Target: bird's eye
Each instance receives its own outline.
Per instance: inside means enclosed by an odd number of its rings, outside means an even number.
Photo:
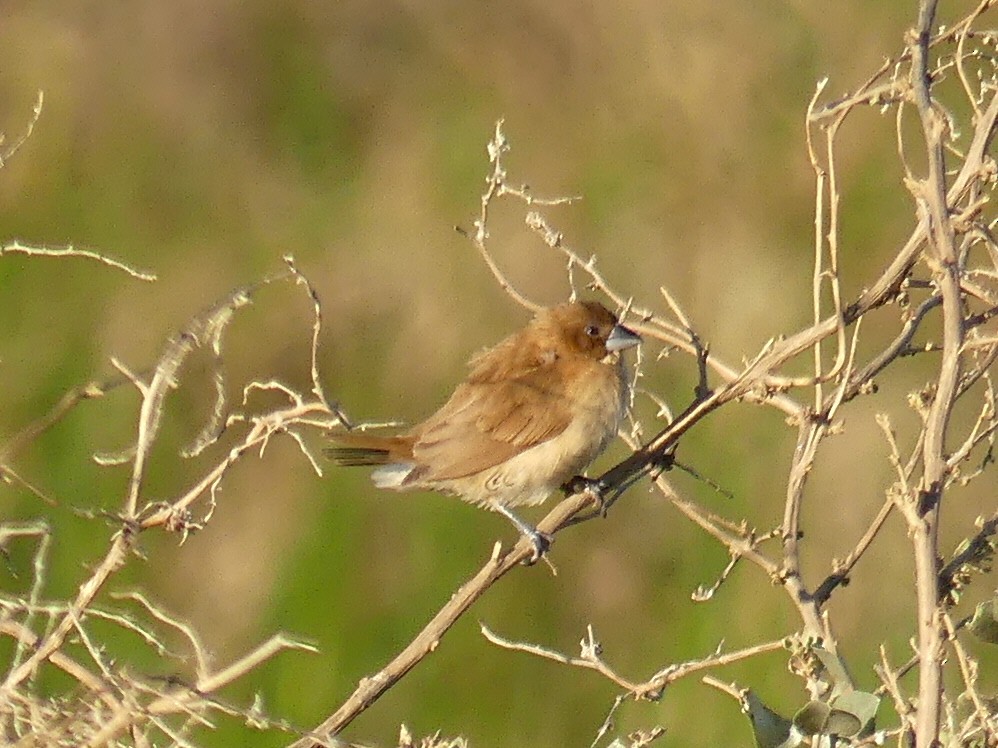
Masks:
[[[593,338],[598,337],[599,333],[599,328],[595,325],[589,325],[585,328],[585,332],[588,336]]]

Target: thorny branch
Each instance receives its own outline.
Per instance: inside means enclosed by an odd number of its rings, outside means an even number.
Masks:
[[[482,623],[481,630],[484,637],[492,643],[505,649],[523,652],[571,666],[596,671],[628,693],[626,695],[636,700],[658,700],[667,686],[683,677],[699,671],[729,664],[765,653],[784,649],[787,643],[782,640],[769,642],[725,653],[720,646],[711,654],[703,658],[670,665],[661,669],[643,682],[636,682],[619,675],[602,657],[602,646],[595,636],[592,627],[588,627],[586,636],[580,642],[580,656],[570,656],[533,644],[511,641],[494,633]]]
[[[903,50],[849,95],[819,107],[826,85],[820,83],[806,113],[807,146],[816,181],[810,324],[793,333],[775,336],[740,367],[715,354],[671,290],[661,289],[665,311],[642,305],[612,287],[591,257],[573,248],[536,208],[577,198],[534,199],[527,188],[510,186],[504,158],[510,150],[500,120],[488,148],[490,169],[471,241],[503,290],[518,304],[532,310],[540,306],[519,292],[489,247],[489,213],[496,199],[511,198],[526,205],[525,225],[563,260],[574,298],[579,280],[617,305],[628,324],[647,338],[694,358],[700,379],[693,401],[675,417],[663,398],[651,398],[668,420],[641,446],[634,440],[644,429],[622,434],[634,453],[598,478],[608,511],[627,488],[645,477],[677,510],[727,549],[730,561],[712,592],[743,559],[783,589],[796,610],[809,665],[797,671],[815,702],[853,687],[838,651],[828,603],[875,543],[892,514],[900,515],[910,530],[917,585],[917,651],[908,664],[895,670],[883,648],[878,674],[894,705],[899,726],[878,735],[911,734],[919,746],[933,746],[942,732],[942,713],[953,704],[943,685],[943,652],[953,650],[965,691],[975,698],[973,728],[994,733],[994,721],[975,689],[975,663],[958,641],[949,610],[972,578],[994,553],[995,515],[980,522],[976,533],[940,569],[938,539],[943,500],[951,483],[980,473],[958,469],[992,440],[998,426],[988,372],[998,354],[998,337],[989,325],[998,313],[998,255],[991,202],[996,170],[990,153],[998,119],[998,87],[986,56],[973,57],[970,47],[984,39],[973,26],[995,2],[986,0],[947,30],[935,31],[935,1],[922,0],[917,24]],[[243,406],[255,390],[282,392],[287,405],[263,414],[228,413],[219,399],[215,413],[226,417],[203,432],[202,449],[233,429],[243,428],[238,443],[192,486],[166,503],[142,502],[148,454],[156,439],[165,402],[190,351],[205,345],[220,353],[225,325],[258,287],[241,289],[201,316],[167,344],[155,368],[140,374],[117,362],[122,379],[134,385],[142,400],[135,443],[124,455],[132,474],[110,550],[66,606],[49,611],[33,591],[19,624],[5,623],[0,631],[17,642],[18,654],[0,689],[0,699],[23,687],[46,661],[95,691],[113,716],[91,744],[133,726],[132,701],[155,691],[148,684],[116,683],[96,646],[85,647],[99,674],[64,656],[62,646],[71,634],[86,639],[82,613],[94,610],[96,596],[131,554],[136,534],[156,526],[186,532],[197,527],[190,508],[203,501],[209,518],[222,477],[250,449],[264,450],[274,434],[291,435],[316,470],[320,468],[297,429],[322,428],[347,420],[323,393],[316,358],[321,318],[317,294],[289,259],[286,276],[304,286],[314,304],[310,396],[302,395],[277,382],[254,382],[244,388]],[[935,356],[937,375],[909,401],[921,424],[911,438],[901,438],[886,415],[879,419],[896,477],[851,550],[812,581],[802,572],[803,516],[812,468],[827,437],[843,429],[842,409],[855,398],[876,391],[874,378],[914,354]],[[679,439],[708,415],[736,401],[778,408],[798,431],[788,473],[782,517],[778,530],[759,532],[748,522],[718,517],[676,491],[664,477]],[[843,298],[844,255],[840,233],[841,188],[835,156],[849,116],[864,106],[896,111],[899,153],[915,207],[916,224],[876,277],[850,301]],[[295,747],[325,745],[433,651],[450,628],[492,586],[531,555],[531,545],[523,539],[507,551],[500,546],[404,648],[367,679],[320,724],[291,744]],[[654,698],[679,677],[784,647],[784,640],[663,667],[643,684],[626,679],[603,661],[591,631],[578,658],[488,635],[496,644],[602,673],[634,698]],[[160,731],[173,735],[158,713],[183,713],[196,723],[210,707],[196,699],[289,643],[278,637],[233,667],[212,673],[198,653],[198,680],[191,686],[172,685],[168,701],[145,700],[146,713]],[[80,401],[106,393],[108,385],[83,387],[0,449],[0,477],[29,486],[6,462]],[[556,505],[537,527],[550,535],[593,517],[590,494],[579,491]],[[971,144],[962,154],[954,145],[955,115],[945,106],[939,89],[952,71],[970,113]],[[872,352],[859,343],[868,313],[894,304],[902,310],[897,332]],[[901,138],[903,112],[914,108],[925,144],[924,177],[915,177],[908,144]],[[74,255],[94,259],[145,280],[144,274],[85,250],[30,248],[15,242],[0,252],[42,256]],[[968,434],[958,440],[952,416],[958,402],[982,388],[986,393]],[[902,679],[917,667],[917,700]],[[51,618],[42,635],[30,624],[42,614]],[[807,376],[788,372],[805,359]],[[916,346],[920,334],[942,338]],[[42,549],[45,530],[34,528]],[[741,700],[744,690],[725,690]],[[832,659],[818,662],[817,649]],[[193,632],[186,637],[200,653]]]
[[[143,596],[133,595],[146,617],[184,633],[198,664],[196,681],[186,686],[178,681],[159,683],[131,674],[108,659],[101,645],[91,639],[87,621],[95,619],[113,622],[166,654],[150,626],[126,615],[102,610],[95,603],[113,576],[126,564],[139,534],[155,526],[186,534],[209,519],[217,491],[227,471],[250,449],[264,450],[274,435],[291,435],[317,472],[319,463],[297,431],[302,428],[325,429],[338,422],[335,411],[326,404],[316,366],[321,317],[317,297],[290,257],[285,258],[287,271],[235,292],[194,319],[166,344],[156,365],[141,375],[114,361],[122,378],[90,383],[67,392],[47,415],[24,428],[0,446],[0,475],[28,487],[9,463],[41,434],[56,425],[75,407],[86,400],[99,398],[124,382],[132,382],[140,396],[136,443],[117,459],[101,459],[102,465],[128,461],[132,467],[116,530],[104,557],[91,568],[72,600],[61,606],[42,601],[50,537],[47,526],[18,527],[10,525],[0,526],[0,547],[13,538],[36,537],[33,583],[28,597],[0,596],[1,634],[15,641],[15,654],[0,686],[0,719],[5,734],[13,738],[29,732],[55,744],[68,739],[62,732],[70,729],[77,745],[103,746],[129,733],[140,746],[151,729],[187,745],[182,735],[196,724],[208,724],[205,714],[214,711],[243,716],[261,726],[290,729],[286,723],[270,721],[260,710],[231,707],[213,695],[284,649],[315,649],[279,634],[222,669],[209,668],[206,650],[192,629],[170,617]],[[245,388],[244,407],[249,394],[260,389],[282,392],[290,404],[261,414],[228,412],[223,429],[202,430],[202,448],[217,441],[224,431],[235,436],[235,444],[194,486],[170,502],[145,502],[143,487],[148,468],[148,456],[156,443],[169,394],[180,385],[184,361],[195,348],[210,347],[215,364],[220,366],[224,333],[234,314],[265,286],[290,277],[306,288],[313,303],[314,316],[311,349],[312,397],[304,396],[277,382],[250,382]],[[47,662],[62,670],[103,704],[69,716],[70,705],[44,704],[31,694],[37,673]],[[98,253],[71,249],[51,251],[14,245],[3,248],[33,256],[85,256],[115,268],[127,267]],[[79,639],[90,662],[65,653],[69,637]],[[201,522],[193,520],[191,509],[196,501],[206,502],[207,510]],[[182,717],[178,728],[164,719],[171,715]],[[152,279],[129,270],[136,278]],[[224,378],[220,367],[215,378]]]
[[[912,535],[914,551],[918,621],[919,681],[918,710],[915,728],[916,745],[920,748],[930,748],[937,743],[941,725],[943,629],[939,610],[938,539],[941,504],[949,471],[945,443],[961,375],[964,334],[961,283],[963,272],[956,247],[956,239],[948,197],[944,141],[948,136],[949,125],[942,109],[936,104],[932,93],[929,48],[935,21],[937,3],[933,0],[921,0],[917,27],[911,39],[912,71],[911,86],[925,141],[928,169],[926,178],[910,185],[924,223],[928,223],[929,247],[925,256],[942,299],[943,319],[943,345],[938,378],[926,420],[922,456],[924,468],[915,506],[905,513]]]
[[[675,322],[615,291],[596,267],[594,258],[583,258],[537,211],[527,213],[526,224],[565,259],[572,284],[579,272],[588,277],[588,287],[602,293],[627,314],[627,322],[645,336],[696,357],[704,372],[696,400],[625,460],[600,476],[608,509],[638,478],[651,474],[657,486],[680,511],[727,547],[733,559],[746,558],[783,586],[800,612],[803,629],[824,642],[824,648],[834,656],[835,640],[824,606],[871,546],[898,502],[885,500],[850,553],[813,589],[800,574],[800,515],[811,465],[826,435],[835,431],[836,412],[856,396],[874,391],[874,377],[915,351],[913,339],[933,313],[942,308],[945,322],[940,372],[958,359],[961,346],[959,301],[963,288],[956,263],[954,232],[978,225],[993,164],[989,153],[998,120],[998,99],[993,90],[977,111],[970,145],[950,179],[943,179],[940,119],[929,110],[935,143],[929,151],[937,166],[930,166],[930,192],[916,196],[923,208],[911,235],[876,279],[849,304],[841,300],[838,215],[841,198],[835,167],[836,144],[848,115],[861,106],[899,103],[915,84],[907,84],[897,73],[885,84],[882,79],[905,64],[926,71],[924,49],[958,41],[963,49],[970,24],[990,3],[984,3],[963,23],[938,35],[921,35],[922,53],[913,45],[864,84],[857,93],[824,108],[817,107],[818,91],[808,113],[809,144],[818,142],[813,126],[824,132],[823,156],[814,145],[810,150],[816,175],[815,250],[812,325],[771,341],[743,368],[727,364],[706,347],[669,291],[662,289]],[[759,546],[761,536],[744,526],[729,527],[674,491],[661,474],[679,438],[709,413],[737,400],[768,404],[790,415],[800,431],[788,488],[781,558],[770,558]],[[496,556],[470,581],[397,659],[366,681],[332,717],[316,729],[317,735],[336,734],[362,709],[415,664],[416,652],[430,653],[441,636],[481,591],[517,565],[528,549],[521,546],[499,560]],[[878,352],[859,354],[859,326],[866,313],[908,296],[918,286],[912,285],[912,272],[920,261],[942,274],[930,293],[903,322],[896,336]],[[499,122],[489,151],[492,170],[473,241],[501,286],[518,303],[532,310],[538,306],[520,294],[488,249],[487,217],[491,201],[502,195],[507,172],[501,160],[509,148]],[[921,452],[899,468],[909,478],[917,462],[940,464],[942,434],[960,383],[959,367],[951,369],[930,404],[926,430],[935,429],[936,437],[918,436]],[[591,515],[588,495],[567,496],[538,526],[550,535]],[[810,350],[814,363],[811,377],[787,376],[780,370]],[[819,670],[810,685],[813,697],[822,697],[833,685]],[[820,345],[832,335],[837,339],[835,358],[826,364]],[[801,403],[791,391],[812,387],[812,406]],[[831,290],[832,313],[822,312],[825,284]],[[937,580],[935,567],[920,570],[919,578]],[[994,432],[994,417],[982,422],[982,434]],[[966,217],[956,224],[947,205]],[[968,324],[981,324],[994,315],[979,315]],[[919,716],[927,725],[932,711],[930,706]],[[938,593],[925,598],[934,612]],[[712,388],[707,381],[707,371],[719,380]],[[629,680],[608,676],[627,689]],[[932,618],[930,627],[939,634],[939,620]],[[955,207],[967,201],[974,207],[968,211]],[[935,544],[926,534],[923,550]],[[921,29],[931,28],[923,14]],[[984,242],[993,254],[994,241]]]

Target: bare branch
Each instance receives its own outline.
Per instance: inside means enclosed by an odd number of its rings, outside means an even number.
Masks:
[[[26,245],[16,240],[11,243],[0,246],[0,257],[6,254],[21,254],[36,257],[54,257],[59,258],[76,257],[94,260],[109,267],[120,270],[138,280],[150,282],[157,280],[157,276],[152,273],[135,269],[122,262],[95,251],[76,247],[71,245],[58,248]]]

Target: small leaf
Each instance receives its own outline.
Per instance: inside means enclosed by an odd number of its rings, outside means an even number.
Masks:
[[[852,681],[842,661],[838,656],[822,646],[815,646],[812,650],[824,667],[832,687],[832,694],[838,694],[850,691],[854,688]]]
[[[793,723],[804,735],[815,735],[824,733],[831,709],[828,705],[820,701],[810,701],[794,715]]]
[[[842,694],[831,701],[831,706],[834,714],[848,715],[856,724],[848,730],[844,729],[846,724],[841,718],[836,722],[835,729],[830,725],[826,728],[828,733],[850,737],[855,737],[872,731],[876,714],[880,701],[878,697],[874,694],[857,690],[853,690]]]
[[[767,707],[752,691],[748,691],[745,696],[757,748],[795,748],[801,744],[801,737],[793,727],[791,722]]]
[[[829,735],[844,737],[852,737],[856,735],[862,727],[862,724],[857,717],[848,712],[832,709],[829,714],[826,723],[824,732]]]
[[[996,598],[978,604],[969,625],[970,631],[983,641],[992,644],[998,644],[998,611],[996,611]]]

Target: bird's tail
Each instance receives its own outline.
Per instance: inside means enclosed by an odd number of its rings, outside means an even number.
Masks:
[[[389,464],[412,458],[412,438],[404,436],[383,437],[360,433],[339,433],[330,437],[337,446],[327,447],[324,451],[335,465],[351,467],[356,466],[372,466]]]
[[[334,465],[345,467],[382,465],[388,462],[388,451],[364,448],[346,447],[331,447],[324,450],[326,455],[331,458]]]

